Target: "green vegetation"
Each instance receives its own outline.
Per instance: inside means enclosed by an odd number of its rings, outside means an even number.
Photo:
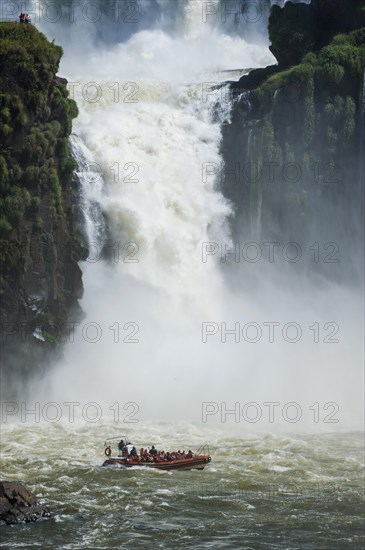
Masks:
[[[297,57],[295,65],[287,66],[268,77],[251,90],[250,100],[252,107],[248,110],[238,104],[237,111],[241,108],[242,126],[241,150],[247,151],[244,161],[254,163],[258,168],[258,173],[265,173],[265,163],[273,163],[277,167],[275,181],[267,177],[265,181],[259,178],[251,183],[246,191],[244,208],[247,219],[252,219],[262,206],[262,218],[268,227],[276,227],[288,231],[299,223],[307,223],[321,212],[320,201],[329,201],[340,210],[345,192],[351,194],[347,187],[359,181],[361,121],[359,100],[361,96],[365,66],[365,28],[346,33],[341,32],[331,38],[330,42],[312,51],[310,42]],[[283,174],[282,169],[289,164],[293,166],[291,172]],[[281,37],[284,48],[285,34]],[[303,5],[305,11],[309,6]]]
[[[328,145],[327,162],[338,160],[338,155],[345,156],[349,145],[355,134],[356,105],[365,67],[365,28],[351,33],[336,36],[331,43],[323,48],[316,54],[312,52],[304,56],[302,63],[272,76],[253,92],[254,99],[262,112],[270,121],[273,126],[275,136],[281,148],[285,148],[284,133],[287,141],[297,145],[298,154],[294,154],[293,159],[303,162],[303,155],[310,155],[313,147],[317,148],[319,143]]]
[[[59,343],[60,342],[60,338],[56,335],[51,334],[51,333],[44,329],[43,328],[42,334],[46,342],[50,344],[55,345]]]
[[[77,262],[86,254],[75,227],[74,208],[77,190],[73,184],[73,172],[76,164],[69,151],[69,137],[72,127],[72,120],[78,115],[76,103],[69,99],[65,80],[56,76],[62,52],[61,48],[51,43],[31,25],[0,23],[0,268],[1,318],[16,326],[27,325],[31,334],[37,328],[42,330],[44,340],[30,337],[26,347],[19,345],[17,338],[3,343],[2,354],[6,376],[13,374],[15,379],[23,378],[47,364],[64,337],[56,328],[66,321],[77,317],[80,311],[78,301],[82,294],[82,274]]]
[[[49,195],[57,215],[64,216],[63,190],[69,187],[75,165],[68,148],[68,137],[71,131],[73,118],[78,115],[76,103],[69,99],[64,80],[55,77],[62,54],[62,48],[50,43],[44,35],[31,26],[7,23],[0,25],[0,133],[1,140],[0,153],[0,195],[2,246],[9,249],[12,230],[16,229],[18,233],[22,223],[25,225],[37,216],[42,196]],[[41,224],[37,221],[36,225],[39,229]]]

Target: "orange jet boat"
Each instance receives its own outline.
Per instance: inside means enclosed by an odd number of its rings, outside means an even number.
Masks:
[[[107,457],[102,466],[120,466],[126,468],[149,468],[163,470],[203,470],[207,464],[211,463],[211,458],[208,445],[203,445],[194,453],[190,452],[184,455],[175,452],[169,453],[162,453],[153,448],[145,451],[143,456],[133,453],[134,446],[129,443],[127,438],[122,438],[118,446],[119,453],[113,455],[111,441],[121,438],[117,437],[106,440],[104,444],[104,452]]]

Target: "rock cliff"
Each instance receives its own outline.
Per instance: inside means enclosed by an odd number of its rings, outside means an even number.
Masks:
[[[362,239],[364,193],[365,27],[365,2],[351,2],[353,10],[349,10],[349,3],[341,0],[314,0],[310,5],[286,3],[284,8],[273,6],[269,23],[271,49],[277,57],[278,65],[255,70],[231,85],[235,100],[230,123],[223,128],[222,152],[224,158],[223,191],[236,207],[233,228],[235,239],[285,242],[301,240],[303,245],[334,243],[327,253],[337,250],[330,258],[339,258],[342,251],[342,268],[354,274],[355,252]],[[342,276],[340,267],[335,276]],[[322,268],[324,263],[318,262],[317,268]]]
[[[84,250],[75,225],[75,207],[77,196],[77,185],[73,180],[74,161],[70,155],[68,139],[71,132],[72,120],[77,114],[77,105],[67,97],[66,80],[56,76],[63,49],[51,43],[31,25],[2,23],[0,28],[0,159],[1,301],[2,363],[3,389],[9,397],[12,393],[12,385],[27,384],[28,375],[39,371],[64,338],[63,324],[79,314],[78,300],[82,297],[83,289],[81,271],[77,263],[82,257]]]

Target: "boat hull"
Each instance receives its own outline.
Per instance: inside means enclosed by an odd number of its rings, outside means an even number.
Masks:
[[[198,456],[190,459],[183,459],[171,461],[151,462],[133,462],[122,457],[109,457],[103,464],[103,466],[122,466],[128,468],[134,467],[149,468],[163,470],[193,470],[191,469],[203,470],[207,464],[211,462],[211,456]]]

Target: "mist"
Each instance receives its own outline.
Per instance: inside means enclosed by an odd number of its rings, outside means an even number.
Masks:
[[[61,360],[49,370],[44,380],[33,385],[29,395],[41,401],[94,401],[107,407],[117,401],[138,403],[140,419],[202,421],[203,403],[217,403],[219,411],[209,415],[209,422],[222,422],[222,402],[230,410],[238,404],[257,403],[264,412],[266,402],[278,402],[280,411],[286,404],[296,402],[303,412],[298,422],[286,422],[282,415],[272,423],[266,413],[256,422],[241,423],[238,428],[271,430],[356,429],[362,426],[363,289],[327,280],[325,276],[311,273],[312,252],[295,265],[281,256],[271,263],[265,256],[254,263],[240,252],[238,262],[221,251],[233,249],[232,223],[238,224],[235,205],[224,197],[218,178],[203,178],[203,165],[221,163],[222,124],[229,124],[233,101],[225,81],[248,69],[276,63],[268,48],[267,26],[268,2],[255,23],[242,16],[235,25],[231,16],[223,23],[219,12],[202,21],[201,2],[186,2],[141,2],[139,22],[116,27],[107,16],[97,25],[79,18],[70,26],[40,21],[40,29],[63,46],[65,53],[59,73],[69,80],[70,91],[81,110],[74,124],[74,144],[81,163],[98,166],[92,176],[86,168],[79,172],[83,202],[84,233],[99,255],[82,263],[85,294],[80,304],[86,315],[72,333]],[[337,422],[315,424],[310,407],[316,402],[325,414],[327,403],[338,405]],[[226,428],[238,429],[233,415],[227,417]],[[241,248],[250,238],[243,233],[239,238]],[[275,323],[275,332],[271,334],[269,324]]]

